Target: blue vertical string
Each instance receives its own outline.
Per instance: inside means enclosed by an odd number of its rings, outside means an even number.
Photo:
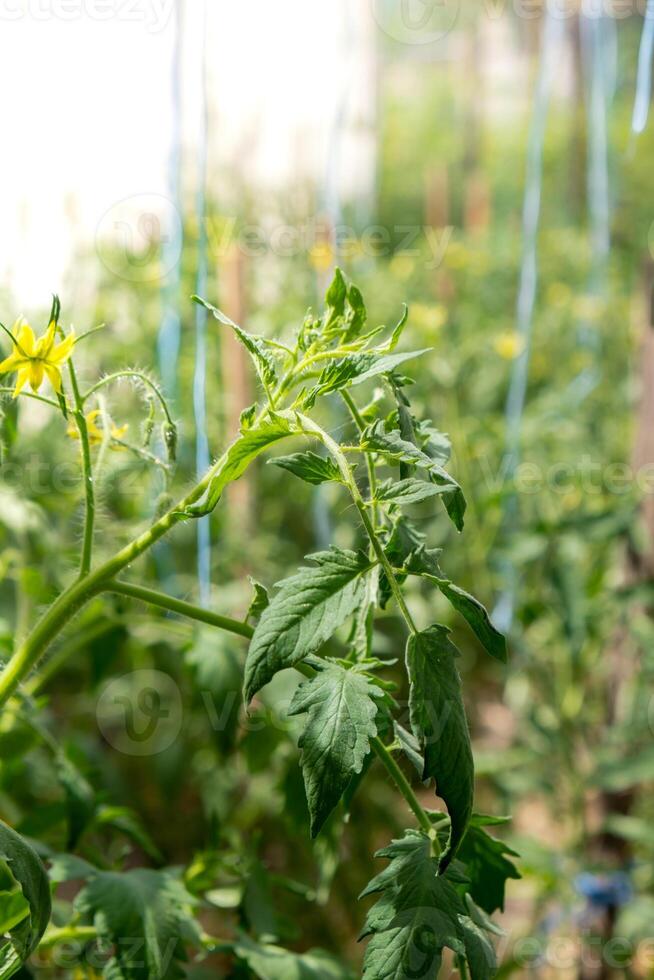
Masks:
[[[537,246],[541,207],[544,141],[553,75],[557,65],[557,48],[562,30],[563,19],[546,4],[538,74],[528,141],[525,188],[522,222],[523,246],[516,311],[516,329],[523,342],[523,350],[513,363],[505,410],[506,424],[505,452],[507,480],[510,488],[515,475],[520,456],[521,429],[526,397],[533,320],[538,278],[538,257]],[[506,631],[512,626],[517,586],[517,572],[509,560],[503,563],[504,589],[495,607],[494,618],[499,629]],[[518,518],[518,501],[514,491],[511,487],[504,506],[503,524],[506,529],[512,529]]]
[[[181,324],[179,305],[181,278],[181,257],[183,241],[183,224],[180,218],[174,221],[163,241],[162,268],[171,270],[164,280],[162,291],[162,316],[157,343],[159,370],[165,393],[171,399],[175,398],[177,385],[177,368],[180,344]],[[171,113],[172,117],[171,138],[167,171],[167,195],[174,208],[174,215],[181,216],[182,211],[181,192],[182,114],[181,102],[182,72],[181,66],[183,37],[182,0],[175,0],[174,11],[174,36],[171,69]]]
[[[610,249],[610,199],[608,133],[608,113],[615,85],[615,76],[611,67],[612,51],[607,42],[611,43],[611,18],[598,13],[588,14],[583,9],[580,13],[580,30],[585,71],[586,99],[588,127],[587,196],[590,228],[591,258],[588,286],[588,295],[600,301],[606,294],[607,268]],[[574,380],[571,387],[571,394],[577,403],[584,399],[595,387],[599,380],[598,356],[600,345],[600,333],[587,318],[578,325],[578,338],[580,347],[593,354],[593,363],[586,366]]]
[[[644,20],[639,51],[637,72],[636,91],[632,120],[632,129],[634,133],[639,134],[643,132],[647,123],[651,99],[652,79],[652,63],[654,55],[654,0],[648,0]]]
[[[201,109],[200,130],[198,148],[198,182],[196,198],[196,215],[198,240],[197,247],[196,293],[200,296],[206,296],[208,267],[207,256],[206,201],[208,142],[207,46],[206,40],[207,24],[207,9],[206,0],[202,0]],[[207,429],[206,394],[206,353],[207,311],[197,303],[195,309],[195,338],[196,342],[193,384],[193,404],[196,434],[196,468],[199,476],[205,473],[210,463],[209,445]],[[197,521],[197,562],[200,599],[206,605],[210,601],[210,572],[211,558],[210,519],[208,515]]]
[[[610,213],[608,151],[608,103],[611,98],[606,86],[605,27],[606,18],[603,14],[590,16],[582,12],[580,16],[582,48],[587,66],[587,83],[588,91],[587,102],[589,141],[587,192],[591,230],[592,251],[598,267],[596,272],[602,272],[610,251]]]
[[[180,300],[181,272],[181,259],[183,244],[183,233],[181,189],[182,143],[182,61],[183,39],[183,0],[175,0],[173,10],[173,45],[171,58],[170,83],[171,134],[167,165],[166,188],[168,200],[172,207],[172,221],[162,240],[161,261],[165,275],[162,281],[161,292],[162,313],[157,340],[157,359],[164,392],[171,403],[176,398],[178,382],[178,363],[181,333]],[[175,591],[173,554],[167,541],[159,541],[152,552],[158,575],[169,591]],[[154,478],[157,498],[166,483],[159,472]]]

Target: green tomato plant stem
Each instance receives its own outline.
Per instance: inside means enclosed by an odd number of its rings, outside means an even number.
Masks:
[[[200,499],[207,488],[214,474],[224,462],[224,457],[220,458],[189,494],[150,527],[107,561],[75,582],[55,600],[12,656],[0,675],[0,707],[5,703],[38,662],[52,640],[78,611],[94,596],[103,591],[106,583],[147,550],[176,525],[185,519],[185,510]]]
[[[165,594],[142,586],[115,580],[110,580],[103,585],[103,591],[111,592],[136,599],[168,610],[243,637],[250,638],[253,634],[253,628],[247,623],[217,614],[191,603],[171,597]]]
[[[386,575],[393,595],[411,633],[415,634],[419,632],[411,613],[405,601],[399,584],[369,515],[367,506],[362,497],[357,485],[352,468],[349,463],[340,446],[323,430],[316,423],[303,417],[302,422],[306,426],[307,434],[311,434],[322,441],[338,466],[344,483],[347,488],[358,511],[375,555]]]
[[[38,401],[49,406],[59,410],[60,406],[56,401],[45,396],[29,391],[23,389],[19,392],[17,398],[26,397],[32,400]],[[0,386],[0,394],[6,394],[14,396],[14,388],[6,386]]]
[[[74,416],[80,439],[85,499],[85,512],[83,538],[79,571],[79,580],[83,579],[90,571],[92,557],[93,539],[95,519],[95,500],[94,483],[89,436],[87,422],[84,410],[84,402],[81,396],[72,357],[69,363],[69,372],[74,403]]]
[[[50,928],[44,935],[39,944],[39,949],[43,951],[63,943],[87,943],[95,941],[98,937],[96,926],[74,925],[57,928]]]
[[[377,486],[377,479],[374,462],[371,453],[365,453],[368,478],[368,488],[371,502],[372,524],[375,529],[378,522],[378,506],[375,497]],[[365,430],[365,422],[358,409],[352,397],[346,389],[341,392],[342,398],[350,413],[360,433]]]
[[[378,758],[385,767],[416,817],[421,828],[431,835],[433,828],[431,821],[427,813],[420,804],[404,774],[388,749],[380,739],[377,737],[371,740],[371,745]]]
[[[172,425],[173,423],[166,400],[158,386],[144,373],[136,370],[121,370],[105,376],[84,393],[82,397],[82,402],[86,403],[90,397],[94,395],[104,387],[124,378],[131,378],[137,380],[151,391],[159,403],[163,412],[167,422]]]

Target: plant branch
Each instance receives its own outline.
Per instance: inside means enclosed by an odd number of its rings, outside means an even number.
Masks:
[[[141,381],[144,385],[150,389],[157,399],[161,407],[167,422],[174,426],[174,424],[165,399],[160,389],[145,373],[135,370],[121,370],[106,376],[91,387],[84,395],[82,399],[84,403],[93,395],[105,386],[123,378],[135,378]]]
[[[26,390],[23,390],[19,392],[17,397],[27,397],[60,410],[60,405],[52,399]],[[0,386],[0,394],[9,394],[13,396],[14,392],[13,388],[5,386]]]
[[[393,595],[410,631],[417,635],[418,630],[411,613],[407,606],[393,569],[386,555],[367,510],[366,505],[360,493],[351,468],[340,447],[332,437],[311,420],[301,415],[303,425],[306,429],[307,434],[311,434],[322,441],[331,454],[338,466],[346,486],[361,517],[363,524],[376,556],[386,575]]]
[[[368,486],[371,505],[373,527],[376,528],[378,523],[378,506],[375,497],[377,485],[377,480],[374,459],[372,454],[366,453],[366,462],[368,477]],[[364,431],[366,427],[365,422],[358,409],[352,397],[347,390],[341,390],[341,396],[349,411],[360,433]]]
[[[253,629],[248,623],[217,614],[196,605],[148,588],[111,579],[103,585],[103,590],[139,600],[235,634],[249,639],[253,633]]]
[[[419,802],[408,781],[389,750],[379,738],[375,737],[371,741],[372,749],[385,767],[416,817],[421,828],[431,835],[433,828],[430,818]]]
[[[188,517],[187,509],[202,497],[215,473],[224,463],[224,455],[210,469],[202,480],[179,502],[144,532],[119,551],[113,557],[65,590],[49,607],[28,636],[15,652],[0,674],[0,707],[4,704],[37,663],[53,639],[73,616],[94,596],[103,591],[104,584],[147,550],[170,530]]]
[[[81,396],[72,357],[69,361],[69,372],[75,407],[74,415],[80,438],[85,498],[85,516],[82,549],[80,558],[79,579],[84,578],[90,571],[92,554],[95,517],[95,499],[90,444],[87,422],[84,410],[84,402]]]
[[[48,949],[61,943],[70,943],[79,942],[83,944],[95,941],[98,937],[98,933],[95,926],[73,925],[62,927],[48,929],[39,944],[39,949],[42,950]]]

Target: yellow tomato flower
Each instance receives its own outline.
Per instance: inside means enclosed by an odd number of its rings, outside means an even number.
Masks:
[[[17,396],[28,381],[34,393],[40,388],[45,375],[49,380],[55,392],[60,393],[62,386],[61,367],[70,357],[75,341],[74,330],[62,342],[55,344],[57,325],[53,320],[49,325],[45,334],[37,341],[31,327],[24,318],[19,318],[13,326],[14,347],[11,354],[0,363],[0,374],[16,371],[17,375],[13,397]]]
[[[495,338],[493,345],[497,353],[503,358],[507,360],[512,360],[519,356],[525,350],[525,341],[516,331],[506,331]]]
[[[96,421],[102,414],[99,409],[95,409],[86,413],[87,432],[90,444],[97,444],[103,442],[104,434],[102,428],[98,425]],[[118,427],[111,420],[110,434],[111,439],[120,439],[124,436],[128,429],[128,424]],[[72,422],[68,425],[67,434],[72,438],[79,438],[79,432],[75,424]]]

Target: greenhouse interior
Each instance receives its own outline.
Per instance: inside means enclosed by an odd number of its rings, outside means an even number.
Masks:
[[[209,980],[649,979],[654,976],[654,224],[654,0],[220,0],[0,0],[0,76],[6,94],[0,253],[0,980]]]

